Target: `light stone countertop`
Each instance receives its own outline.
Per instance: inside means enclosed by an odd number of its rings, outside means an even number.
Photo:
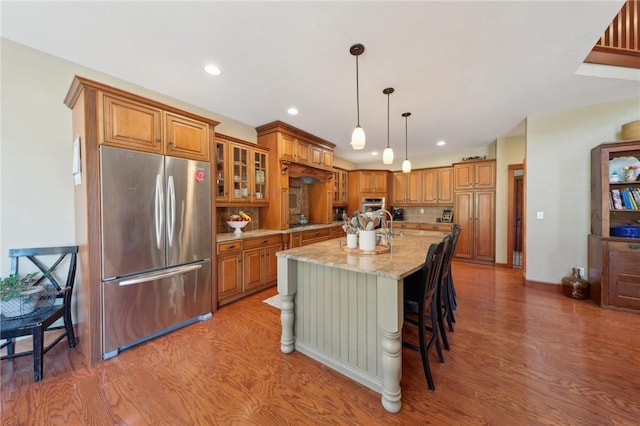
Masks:
[[[346,245],[346,238],[340,238],[277,252],[276,256],[312,263],[359,272],[385,276],[397,280],[401,279],[420,269],[424,263],[428,247],[432,244],[440,242],[447,233],[435,231],[405,230],[401,236],[395,236],[392,241],[390,252],[379,254],[351,254],[342,250],[341,245]]]
[[[233,232],[216,234],[216,242],[226,242],[235,240],[239,240],[251,238],[256,238],[279,234],[287,234],[315,229],[319,229],[342,225],[343,221],[337,221],[330,224],[322,224],[301,226],[292,228],[285,230],[277,230],[261,229],[242,232],[242,236],[236,236]]]

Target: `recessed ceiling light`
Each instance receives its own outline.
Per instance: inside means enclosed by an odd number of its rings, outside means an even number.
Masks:
[[[376,156],[380,154],[376,151],[374,151],[370,154],[373,156]]]
[[[288,114],[293,115],[297,115],[298,113],[298,109],[294,107],[291,107],[287,110]]]
[[[216,76],[222,75],[221,74],[222,72],[218,66],[211,64],[205,66],[205,71],[210,74]]]
[[[443,140],[441,140],[437,142],[437,146],[443,146],[447,143]]]

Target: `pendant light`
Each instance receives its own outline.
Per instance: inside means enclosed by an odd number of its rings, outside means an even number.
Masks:
[[[356,84],[357,106],[357,125],[353,131],[351,139],[351,145],[354,150],[360,150],[364,149],[365,145],[365,135],[364,131],[360,125],[359,118],[359,87],[358,64],[358,56],[362,54],[366,48],[361,44],[353,44],[350,49],[350,53],[356,57]]]
[[[383,90],[383,94],[387,94],[387,145],[383,153],[383,164],[388,164],[386,165],[392,164],[394,159],[394,155],[393,151],[390,146],[389,139],[389,95],[394,92],[394,88],[387,88]]]
[[[410,112],[406,112],[401,115],[406,118],[405,119],[405,159],[402,164],[402,172],[405,173],[410,173],[411,171],[411,163],[408,159],[408,132],[407,127],[408,129],[407,119],[411,114]]]

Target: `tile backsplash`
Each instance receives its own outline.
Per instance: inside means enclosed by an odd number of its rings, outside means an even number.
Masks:
[[[441,219],[444,209],[453,210],[453,206],[440,206],[436,207],[404,207],[404,221],[409,222],[415,222],[432,223],[436,222],[439,217]],[[454,223],[456,219],[454,211],[453,219]]]
[[[229,233],[235,231],[227,223],[227,219],[230,215],[237,214],[241,210],[250,216],[252,219],[243,229],[243,231],[255,230],[260,229],[258,209],[257,207],[218,207],[216,210],[216,226],[215,233]]]

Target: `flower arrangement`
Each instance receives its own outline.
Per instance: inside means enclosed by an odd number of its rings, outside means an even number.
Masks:
[[[39,287],[34,285],[38,280],[37,273],[32,273],[21,276],[18,274],[13,274],[0,280],[0,300],[6,302],[21,297],[24,293]]]
[[[624,180],[628,182],[633,181],[635,181],[637,177],[637,172],[638,166],[636,165],[628,165],[630,166],[625,166],[623,169],[624,176]]]

